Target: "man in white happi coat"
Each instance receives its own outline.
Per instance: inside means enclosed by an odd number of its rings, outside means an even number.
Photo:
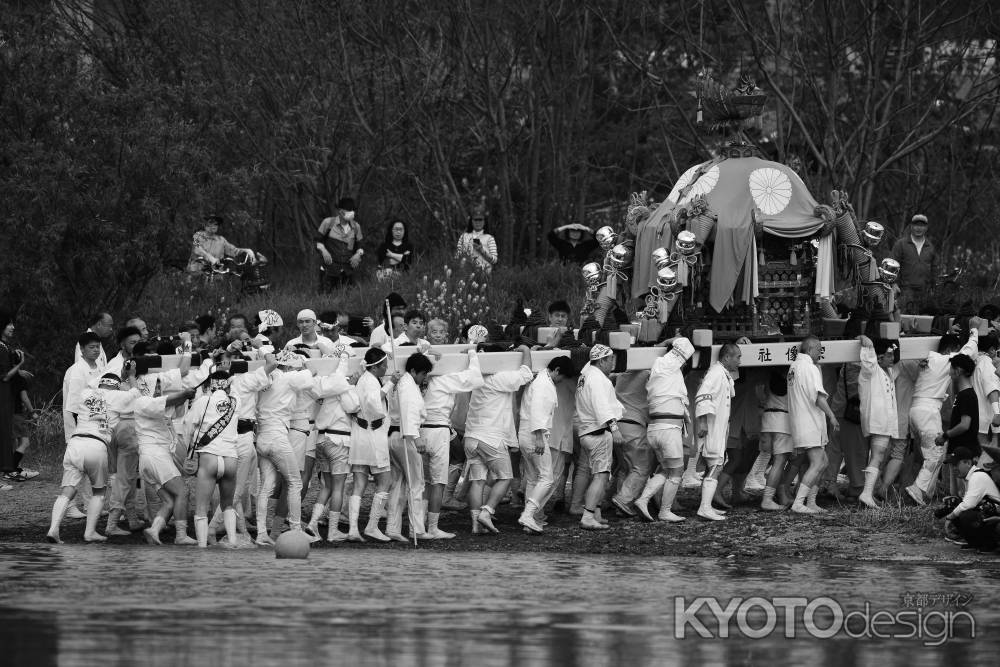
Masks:
[[[949,333],[942,336],[937,353],[933,351],[928,354],[915,383],[910,412],[911,429],[919,439],[923,463],[915,481],[905,489],[910,498],[919,505],[924,505],[939,471],[945,448],[936,444],[936,439],[943,433],[941,413],[943,403],[952,385],[950,360],[957,354],[963,354],[976,361],[978,357],[978,327],[981,322],[980,318],[970,318],[969,339],[963,345],[957,334]]]
[[[349,541],[361,542],[365,540],[359,531],[359,517],[362,497],[370,474],[376,482],[376,491],[373,495],[368,522],[363,534],[378,541],[386,542],[390,540],[378,527],[382,512],[386,506],[392,481],[388,440],[388,410],[381,380],[387,372],[388,355],[380,349],[372,348],[365,353],[364,371],[355,385],[359,406],[352,420],[349,460],[354,479],[353,492],[349,500]]]
[[[449,539],[455,535],[442,530],[438,526],[445,488],[449,481],[449,459],[451,436],[451,417],[458,396],[482,387],[485,381],[481,372],[478,355],[473,347],[468,351],[469,367],[462,371],[428,377],[423,399],[426,415],[420,429],[424,442],[424,452],[425,490],[428,506],[426,533],[433,539]]]
[[[120,415],[114,434],[118,459],[116,472],[112,480],[106,531],[108,535],[124,536],[131,533],[120,528],[118,523],[136,494],[136,483],[139,478],[139,460],[140,456],[137,429],[133,410],[128,410]],[[154,396],[158,389],[161,394],[196,387],[207,378],[213,363],[208,359],[195,369],[191,370],[192,346],[189,333],[180,333],[182,352],[178,368],[138,375],[135,379],[136,386],[143,396]],[[168,417],[172,419],[175,415],[174,407],[183,405],[183,401],[172,402]],[[137,362],[131,354],[133,347],[121,364]],[[138,527],[134,517],[129,517],[130,529]]]
[[[299,392],[308,391],[314,386],[313,373],[305,369],[302,355],[284,349],[276,357],[277,368],[271,373],[269,386],[258,394],[258,432],[256,444],[261,482],[257,500],[257,529],[256,544],[263,546],[273,546],[275,539],[268,534],[267,525],[268,503],[280,473],[284,483],[284,489],[278,503],[273,523],[275,535],[280,534],[286,511],[289,524],[292,530],[301,530],[301,495],[302,481],[298,459],[289,439],[289,429],[293,407]]]
[[[469,493],[473,534],[480,534],[482,526],[494,533],[500,532],[493,523],[493,517],[500,502],[508,490],[512,476],[512,466],[508,448],[518,441],[514,422],[513,403],[516,391],[533,379],[531,364],[530,348],[522,344],[518,349],[522,355],[522,362],[518,370],[497,372],[485,378],[484,384],[472,392],[466,423],[465,446],[467,478],[470,482]],[[494,482],[488,498],[484,494],[488,475]]]
[[[797,451],[806,453],[809,464],[800,481],[792,507],[794,513],[815,514],[824,511],[816,505],[816,496],[819,486],[819,478],[827,462],[825,447],[829,439],[827,425],[832,433],[839,430],[839,424],[827,401],[828,395],[823,386],[821,371],[817,364],[822,355],[822,342],[814,336],[809,336],[801,342],[798,353],[788,372],[789,415],[794,445]]]
[[[420,390],[434,366],[429,358],[420,352],[406,358],[404,372],[387,385],[387,391],[390,421],[389,449],[393,482],[390,490],[388,518],[386,536],[398,541],[407,541],[402,534],[402,510],[407,507],[411,535],[421,539],[438,539],[425,531],[425,509],[427,504],[424,499],[425,481],[422,455],[425,451],[425,443],[421,435],[421,427],[426,417],[424,400]]]
[[[525,480],[525,505],[518,522],[528,533],[543,533],[543,526],[540,520],[543,507],[551,492],[554,479],[553,474],[550,443],[554,415],[558,400],[556,387],[559,383],[576,378],[576,368],[568,356],[554,357],[545,369],[541,370],[525,391],[522,397],[519,413],[518,439]]]
[[[288,438],[295,454],[302,481],[300,494],[304,497],[315,465],[315,449],[318,436],[315,427],[315,414],[318,407],[316,394],[305,390],[297,393],[289,424]],[[319,322],[314,311],[310,309],[303,309],[297,314],[296,321],[300,335],[288,341],[283,349],[290,351],[303,350],[310,356],[335,357],[343,348],[324,335],[318,333]]]
[[[726,343],[720,348],[718,361],[709,368],[698,389],[695,402],[696,431],[700,444],[700,455],[705,462],[706,470],[701,487],[701,502],[697,513],[700,518],[717,521],[725,519],[725,514],[713,508],[712,503],[723,467],[728,437],[732,399],[735,394],[733,374],[737,372],[741,359],[740,347],[734,343]]]
[[[339,531],[338,526],[343,503],[344,490],[350,470],[349,455],[350,445],[351,413],[357,412],[359,405],[358,397],[346,374],[351,354],[342,349],[337,368],[326,378],[322,393],[316,392],[319,404],[315,419],[318,437],[316,448],[316,457],[323,483],[317,496],[308,527],[314,542],[320,539],[319,521],[329,505],[328,542],[346,541],[348,535]]]
[[[63,459],[62,489],[52,508],[50,528],[46,536],[48,542],[61,543],[60,526],[66,511],[76,492],[76,487],[84,477],[88,478],[93,491],[87,507],[84,539],[88,542],[103,542],[108,538],[96,532],[109,475],[109,458],[114,459],[112,437],[117,414],[129,409],[139,394],[137,390],[128,388],[123,392],[121,380],[112,373],[99,379],[96,387],[89,387],[82,390],[75,405],[76,423],[73,435],[69,439]],[[96,350],[89,349],[91,342],[85,333],[80,341],[85,357],[97,358]]]
[[[234,507],[237,518],[237,530],[243,543],[251,541],[246,524],[246,514],[251,511],[251,482],[258,465],[255,443],[257,424],[257,407],[259,393],[267,389],[271,382],[271,374],[277,366],[274,354],[269,352],[265,357],[265,364],[252,372],[233,374],[229,388],[230,395],[236,398],[238,402],[236,447],[237,457],[236,485],[234,495]],[[222,509],[218,506],[209,526],[209,541],[213,540],[215,535],[223,524]],[[233,358],[227,354],[221,365],[223,370],[231,371]]]
[[[603,530],[608,528],[608,524],[600,518],[599,505],[610,477],[613,444],[624,442],[617,423],[624,416],[624,408],[618,399],[609,376],[615,366],[614,350],[598,343],[589,352],[589,363],[584,366],[577,381],[576,402],[576,423],[580,436],[582,452],[590,466],[590,478],[584,497],[583,515],[580,524],[582,528],[589,530]]]
[[[647,429],[647,439],[661,469],[649,479],[634,506],[649,522],[654,520],[648,509],[648,501],[662,489],[658,520],[670,522],[679,522],[685,519],[672,512],[671,508],[681,483],[684,463],[684,451],[683,436],[689,422],[689,399],[683,369],[694,353],[694,347],[686,337],[678,337],[657,343],[657,347],[670,347],[669,351],[654,361],[646,385],[647,399],[649,407],[649,423]]]
[[[994,332],[984,336],[980,336],[978,345],[980,354],[976,362],[976,368],[972,378],[972,384],[976,394],[979,406],[978,439],[980,445],[995,445],[997,441],[997,435],[1000,431],[1000,376],[998,376],[996,367],[998,348],[1000,348],[1000,340]]]
[[[861,368],[858,380],[862,434],[868,439],[869,449],[868,464],[864,471],[866,484],[858,502],[875,508],[874,489],[880,473],[880,469],[891,440],[899,437],[894,375],[892,371],[898,346],[894,342],[883,339],[873,341],[865,336],[860,336],[861,349],[860,354]]]

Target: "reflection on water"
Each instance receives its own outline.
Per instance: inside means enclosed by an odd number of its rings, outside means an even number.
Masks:
[[[119,665],[162,665],[333,664],[441,666],[466,665],[764,664],[859,665],[939,665],[944,658],[955,664],[994,664],[1000,642],[1000,569],[966,570],[963,566],[853,563],[735,563],[705,559],[628,558],[531,554],[497,554],[343,549],[316,551],[308,561],[278,561],[266,550],[199,552],[193,549],[63,545],[0,545],[0,664]],[[966,609],[976,617],[977,640],[968,640],[966,630],[938,648],[925,648],[919,640],[855,640],[843,635],[823,641],[808,637],[799,618],[795,639],[784,639],[779,631],[759,641],[738,634],[721,639],[675,638],[675,597],[719,596],[723,607],[730,597],[829,596],[853,611],[869,600],[873,609],[901,610],[901,595],[908,592],[967,593],[976,596]]]

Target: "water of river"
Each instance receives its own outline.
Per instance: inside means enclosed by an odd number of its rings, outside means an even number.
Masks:
[[[0,544],[0,665],[325,665],[607,665],[758,664],[911,666],[948,664],[995,664],[1000,647],[1000,567],[975,569],[955,564],[796,563],[742,563],[714,560],[505,553],[461,553],[350,549],[318,551],[307,561],[281,561],[265,550],[199,552],[191,548]],[[716,596],[723,611],[733,598],[830,597],[844,614],[869,608],[868,617],[881,610],[894,615],[872,625],[856,615],[830,639],[815,638],[838,622],[833,602],[817,602],[814,615],[795,602],[733,604],[730,622],[719,622],[699,596]],[[896,638],[853,638],[867,627]],[[928,631],[924,639],[899,637],[914,632],[905,619]],[[947,623],[954,637],[940,640]],[[972,616],[977,638],[969,639]]]

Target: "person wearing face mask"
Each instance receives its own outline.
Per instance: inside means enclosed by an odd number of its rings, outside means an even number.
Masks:
[[[361,245],[363,238],[361,226],[355,219],[356,204],[352,198],[341,198],[337,205],[337,214],[322,221],[317,232],[316,247],[321,255],[323,264],[320,268],[320,290],[328,290],[344,285],[354,284],[356,271],[360,264],[364,251]]]
[[[493,236],[487,232],[485,209],[478,207],[472,212],[466,232],[462,234],[458,242],[457,255],[460,260],[471,262],[478,269],[490,274],[498,259],[498,254],[496,242]]]
[[[377,258],[379,266],[378,275],[380,279],[389,278],[400,273],[409,270],[413,254],[413,247],[408,236],[408,227],[402,220],[394,219],[387,227],[384,241],[377,250]]]

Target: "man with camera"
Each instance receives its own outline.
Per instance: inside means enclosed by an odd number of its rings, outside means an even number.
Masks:
[[[945,462],[956,466],[958,472],[966,481],[966,493],[959,503],[956,497],[945,498],[945,505],[935,512],[935,517],[946,519],[946,529],[955,531],[971,547],[977,548],[982,551],[993,551],[1000,541],[998,530],[1000,526],[1000,491],[988,471],[976,464],[976,457],[968,448],[959,446],[949,455]]]

